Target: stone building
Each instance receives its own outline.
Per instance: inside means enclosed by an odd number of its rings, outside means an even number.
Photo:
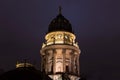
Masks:
[[[42,58],[41,71],[45,71],[46,74],[54,80],[62,80],[62,74],[66,74],[70,80],[76,80],[80,79],[80,72],[79,67],[80,69],[79,62],[80,50],[78,45],[76,41],[75,42],[76,37],[72,29],[72,27],[70,23],[61,13],[61,7],[59,10],[59,13],[56,18],[53,19],[49,25],[48,31],[46,35],[45,36],[45,41],[42,46],[42,49],[40,51],[42,57],[40,58]]]
[[[74,33],[71,25],[69,21],[63,16],[61,12],[61,8],[59,8],[59,14],[53,19],[49,25],[47,34],[45,36],[45,42],[43,42],[43,44],[40,50],[41,60],[41,68],[40,70],[36,70],[32,64],[26,62],[22,63],[18,63],[15,70],[12,70],[5,73],[0,76],[0,80],[83,80],[80,75],[80,67],[79,63],[80,52],[81,52],[78,45],[76,41],[76,37]]]

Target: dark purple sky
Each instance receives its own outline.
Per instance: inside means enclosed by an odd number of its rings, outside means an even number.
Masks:
[[[40,62],[40,56],[39,51],[44,40],[44,37],[47,31],[48,26],[50,22],[53,18],[57,16],[58,12],[58,6],[61,5],[63,9],[62,8],[62,13],[71,23],[74,31],[77,37],[77,40],[82,51],[80,59],[81,67],[81,73],[83,73],[87,76],[88,80],[120,80],[120,1],[118,0],[46,0],[48,1],[42,0],[1,0],[0,3],[0,38],[0,68],[4,69],[6,71],[16,68],[15,67],[16,60],[29,59],[37,64],[41,63]]]

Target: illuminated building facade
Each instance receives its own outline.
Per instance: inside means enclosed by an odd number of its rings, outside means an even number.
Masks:
[[[16,67],[16,69],[0,74],[0,80],[86,80],[85,78],[80,76],[80,70],[79,59],[81,51],[80,50],[78,45],[76,41],[76,37],[72,29],[72,27],[70,23],[61,13],[61,8],[59,8],[59,13],[56,18],[53,19],[50,24],[48,30],[47,34],[45,36],[45,42],[44,42],[40,51],[41,57],[41,71],[36,69],[31,63],[26,62],[26,60],[23,62],[17,62]]]
[[[53,19],[50,24],[48,30],[47,34],[45,36],[45,41],[42,46],[42,50],[41,48],[40,52],[42,60],[41,65],[41,69],[43,72],[44,70],[46,74],[54,80],[79,80],[80,78],[80,74],[79,69],[80,67],[79,62],[80,50],[78,45],[75,39],[76,39],[76,37],[72,29],[72,27],[69,21],[65,18],[64,17],[61,13],[61,8],[59,8],[59,13],[56,18]],[[65,74],[67,78],[68,79],[63,79],[63,74]]]

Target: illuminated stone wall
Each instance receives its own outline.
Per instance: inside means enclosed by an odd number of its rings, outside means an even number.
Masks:
[[[41,70],[43,71],[43,69],[46,73],[47,74],[54,80],[58,80],[61,76],[61,74],[66,73],[68,74],[70,79],[73,80],[74,80],[78,79],[80,75],[79,70],[79,60],[80,50],[77,43],[75,41],[75,35],[69,32],[59,31],[55,31],[57,32],[52,32],[47,34],[45,37],[46,42],[44,43],[43,44],[42,49],[40,51],[42,58]]]

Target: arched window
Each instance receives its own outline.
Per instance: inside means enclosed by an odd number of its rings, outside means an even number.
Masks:
[[[69,72],[69,66],[66,65],[66,72]]]

